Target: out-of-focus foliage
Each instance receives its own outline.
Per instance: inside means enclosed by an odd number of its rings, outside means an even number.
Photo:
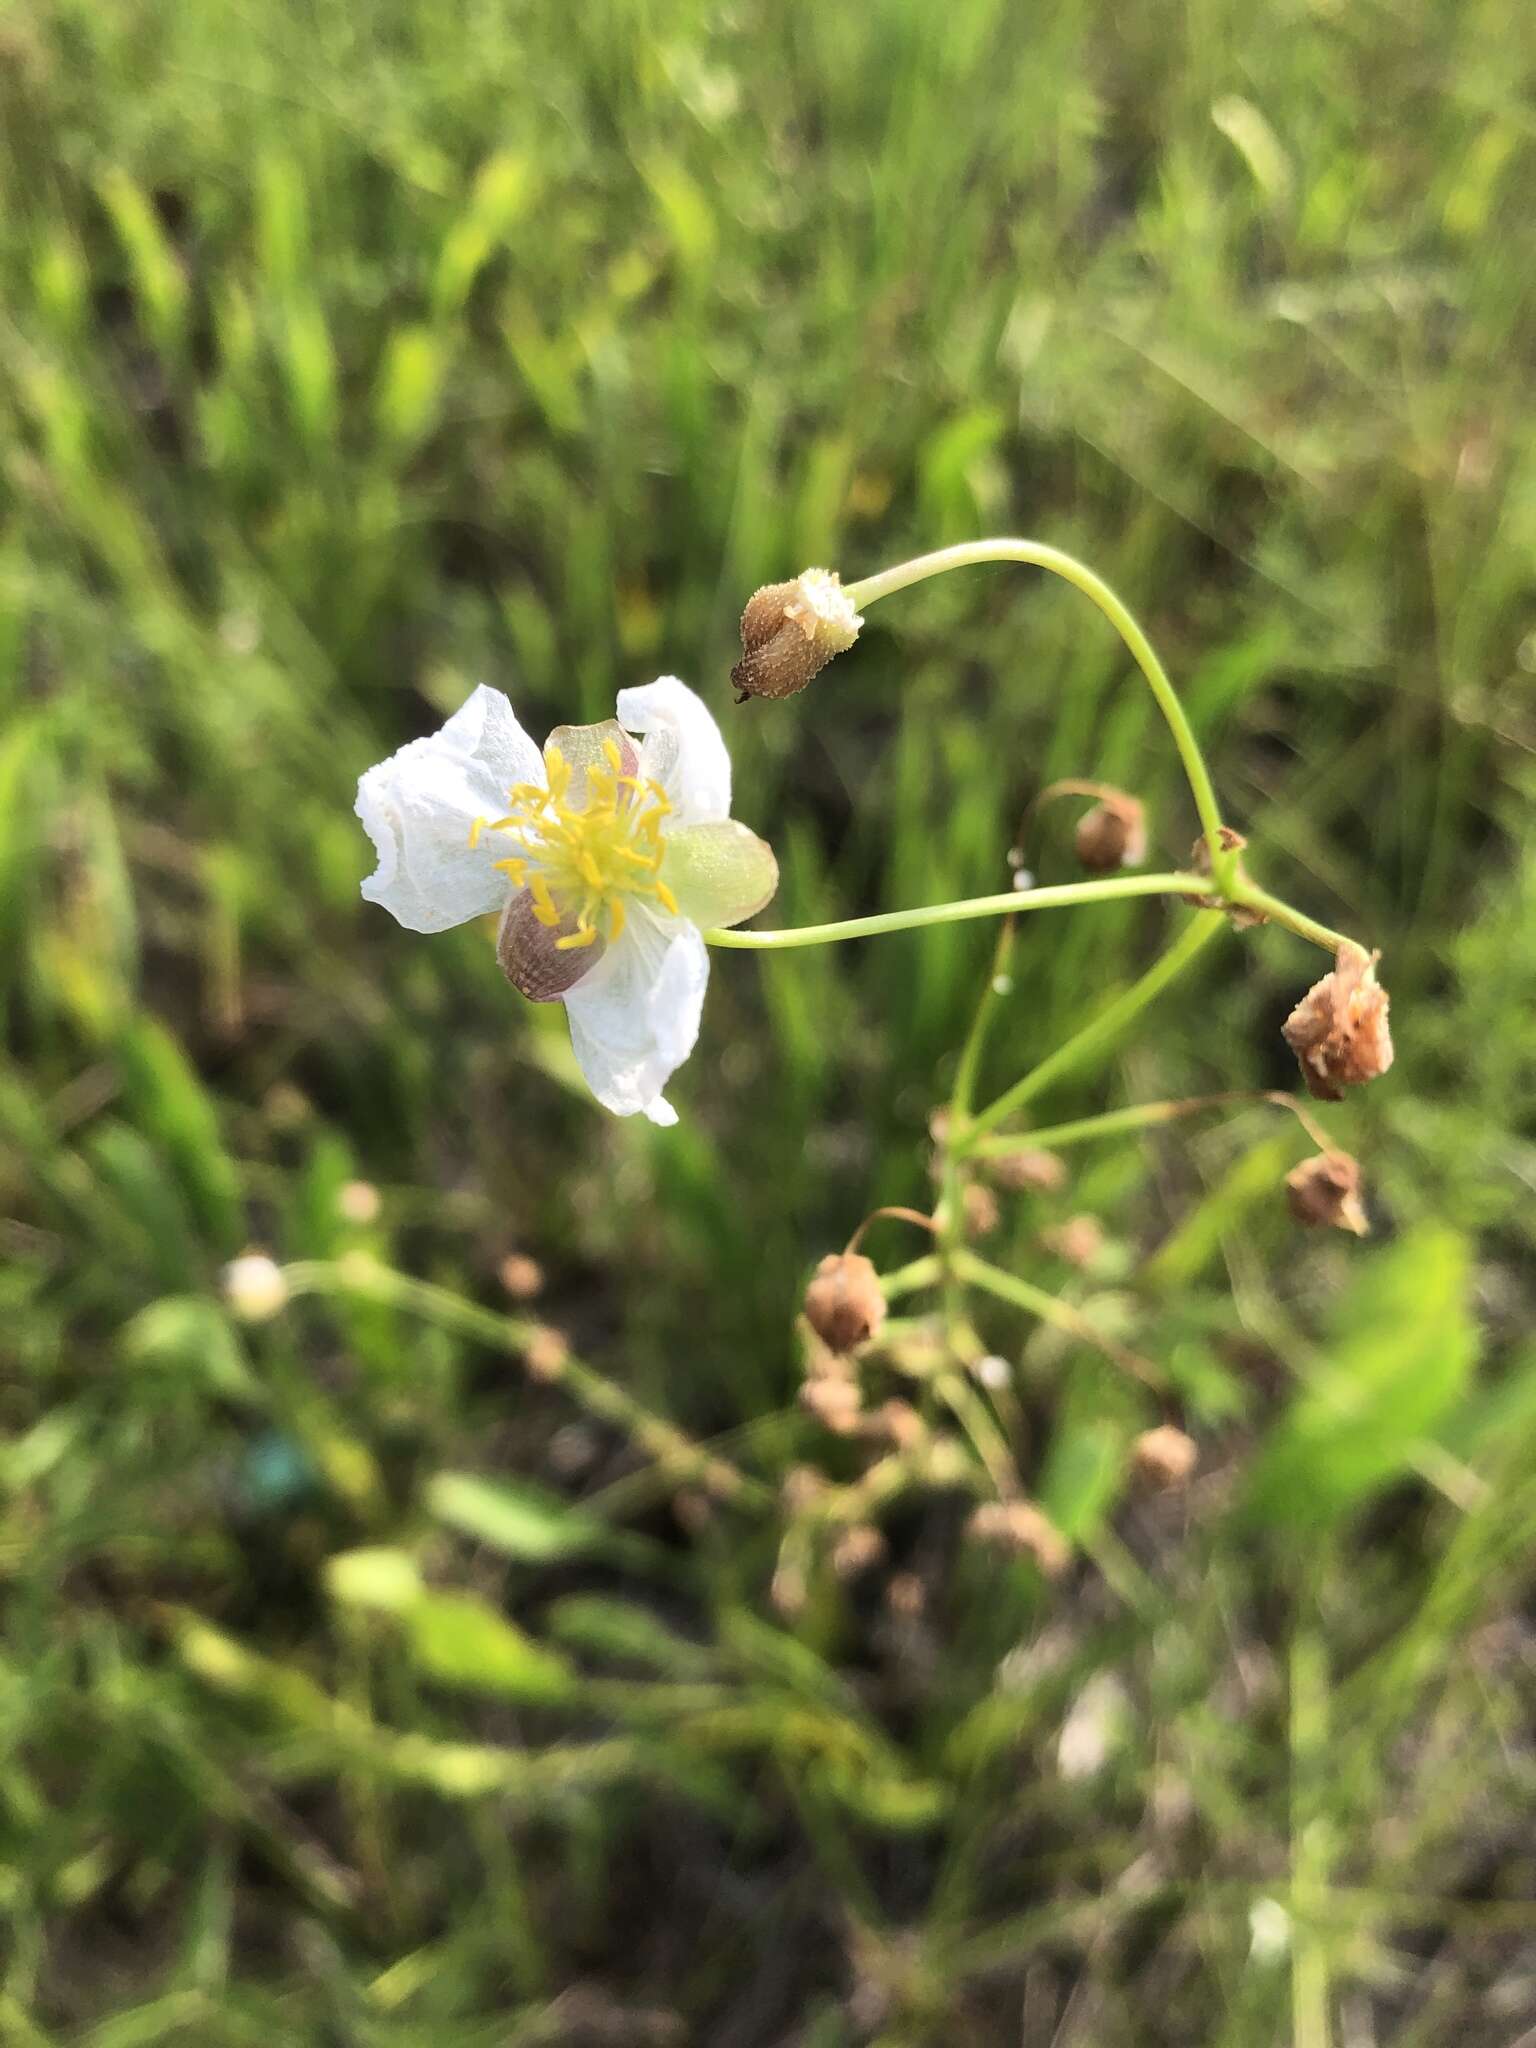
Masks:
[[[1534,2021],[1529,1868],[1536,995],[1532,788],[1534,22],[1521,0],[776,4],[522,0],[19,0],[0,21],[0,1545],[0,2035],[25,2045],[801,2043],[1440,2043],[1501,2048]],[[1179,682],[1260,877],[1383,948],[1400,1058],[1329,1126],[1366,1164],[1374,1238],[1301,1240],[1278,1192],[1304,1141],[1262,1107],[1076,1151],[1061,1193],[1009,1198],[988,1253],[1161,1362],[1204,1453],[1192,1493],[1126,1494],[1125,1449],[1150,1412],[1088,1352],[998,1316],[1034,1484],[1081,1552],[1054,1584],[962,1541],[965,1501],[939,1491],[888,1513],[886,1561],[845,1581],[818,1554],[798,1617],[769,1602],[783,1474],[845,1457],[797,1408],[792,1312],[808,1265],[877,1203],[927,1200],[927,1133],[991,953],[980,927],[762,961],[722,954],[673,1133],[608,1121],[580,1088],[559,1015],[513,999],[479,930],[418,940],[360,902],[355,775],[490,680],[535,729],[608,714],[615,689],[675,669],[709,696],[733,742],[738,812],[780,849],[783,923],[1001,888],[1022,804],[1053,777],[1101,775],[1146,797],[1160,853],[1181,861],[1195,825],[1156,716],[1103,623],[1072,593],[999,568],[894,599],[805,698],[732,710],[726,677],[745,595],[815,560],[849,574],[985,531],[1032,533],[1082,552],[1139,608]],[[1224,936],[1116,1055],[1037,1104],[1043,1121],[1126,1100],[1292,1084],[1277,1025],[1319,964],[1296,940]],[[1139,971],[1167,913],[1133,905],[1029,922],[987,1074],[1001,1087]],[[497,1272],[512,1252],[544,1268],[531,1305],[628,1397],[727,1451],[750,1485],[728,1500],[520,1368]],[[331,1275],[269,1324],[234,1325],[216,1276],[248,1241]],[[1086,1274],[1042,1250],[1041,1231],[1091,1212],[1108,1241]],[[1042,879],[1073,873],[1065,823],[1027,849]]]

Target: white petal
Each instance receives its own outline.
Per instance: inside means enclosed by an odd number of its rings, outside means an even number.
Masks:
[[[617,1115],[643,1113],[659,1125],[676,1123],[676,1114],[660,1094],[671,1074],[684,1062],[696,1041],[708,973],[708,952],[696,929],[680,923],[663,924],[635,905],[624,933],[584,979],[565,996],[574,1053],[597,1100]]]
[[[709,822],[725,819],[730,811],[731,775],[729,755],[716,722],[702,700],[680,680],[667,676],[650,685],[618,692],[616,715],[626,730],[649,736],[642,753],[641,772],[659,782],[672,802],[678,824]]]
[[[542,757],[502,693],[480,685],[437,734],[412,742],[362,775],[355,808],[379,855],[377,870],[360,885],[364,897],[385,907],[404,927],[423,932],[437,932],[502,906],[509,886],[493,863],[506,855],[506,843],[488,833],[473,850],[469,843],[473,820],[504,815],[510,786],[520,782],[546,783]]]

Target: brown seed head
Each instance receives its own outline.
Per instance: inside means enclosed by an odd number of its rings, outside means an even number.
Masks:
[[[820,1262],[806,1292],[803,1309],[812,1328],[834,1352],[845,1353],[868,1341],[881,1327],[886,1317],[886,1304],[873,1263],[860,1253],[828,1254]]]
[[[1159,1487],[1173,1488],[1184,1484],[1192,1474],[1198,1457],[1197,1448],[1192,1438],[1172,1424],[1164,1424],[1146,1431],[1138,1436],[1133,1447],[1133,1464],[1137,1475]]]
[[[1293,1010],[1282,1028],[1286,1043],[1297,1056],[1306,1088],[1316,1099],[1339,1101],[1347,1088],[1363,1084],[1390,1069],[1394,1055],[1388,1019],[1389,997],[1375,980],[1376,955],[1347,940],[1340,945],[1334,970],[1322,978]]]
[[[974,1511],[967,1525],[967,1533],[976,1541],[1016,1556],[1030,1556],[1046,1577],[1058,1577],[1066,1570],[1071,1556],[1069,1544],[1039,1508],[1026,1502],[985,1502]]]
[[[1139,865],[1146,858],[1147,842],[1144,807],[1140,800],[1122,791],[1110,789],[1078,822],[1073,838],[1079,862],[1091,872],[1106,873],[1122,867]]]
[[[748,602],[741,619],[743,655],[730,676],[742,699],[753,696],[779,700],[803,689],[835,655],[853,646],[863,622],[842,588],[837,573],[811,568],[792,581],[761,587]]]
[[[1050,1192],[1059,1189],[1066,1180],[1067,1170],[1059,1155],[1040,1149],[1026,1149],[986,1159],[986,1169],[997,1185],[1010,1192]]]
[[[1293,1218],[1302,1225],[1336,1227],[1364,1237],[1370,1229],[1361,1198],[1362,1182],[1359,1164],[1349,1153],[1330,1152],[1316,1155],[1300,1164],[1286,1176],[1287,1200]]]

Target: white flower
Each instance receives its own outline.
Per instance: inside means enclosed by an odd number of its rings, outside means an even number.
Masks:
[[[528,998],[565,1002],[575,1055],[597,1099],[620,1116],[641,1112],[660,1125],[677,1121],[661,1090],[695,1043],[709,966],[701,929],[737,924],[766,905],[778,884],[772,849],[730,815],[730,763],[720,731],[700,698],[671,677],[618,693],[616,722],[554,730],[541,756],[502,693],[481,685],[436,735],[412,742],[360,778],[356,809],[377,850],[378,865],[361,890],[409,929],[433,933],[499,909],[498,957],[508,977]]]

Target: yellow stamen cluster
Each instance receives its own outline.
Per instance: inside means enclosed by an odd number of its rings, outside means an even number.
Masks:
[[[590,947],[602,936],[615,941],[625,928],[625,897],[646,896],[675,916],[679,909],[673,893],[658,877],[665,851],[660,829],[672,806],[656,782],[625,773],[618,744],[610,737],[601,744],[606,769],[589,763],[584,775],[584,801],[579,809],[569,801],[575,771],[556,746],[546,749],[547,788],[525,783],[511,788],[509,814],[498,820],[476,819],[469,843],[474,847],[485,830],[509,833],[521,851],[493,864],[508,874],[514,889],[529,888],[537,921],[551,929],[575,917],[575,928],[555,941],[557,951]]]

